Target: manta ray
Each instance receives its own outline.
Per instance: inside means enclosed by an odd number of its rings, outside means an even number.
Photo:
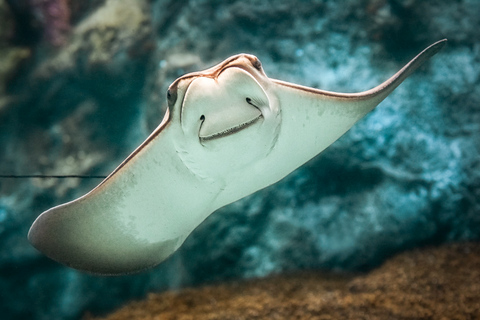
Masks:
[[[28,234],[28,239],[33,246],[50,258],[78,270],[101,275],[118,275],[138,272],[157,265],[166,259],[180,247],[190,233],[205,219],[217,209],[275,183],[324,150],[346,132],[359,120],[371,111],[417,68],[441,49],[447,43],[446,38],[429,46],[414,58],[392,77],[376,87],[362,93],[336,93],[271,79],[266,75],[258,58],[249,54],[236,55],[207,70],[187,74],[172,82],[167,92],[168,107],[163,120],[144,142],[95,188],[80,198],[45,211],[35,220]]]

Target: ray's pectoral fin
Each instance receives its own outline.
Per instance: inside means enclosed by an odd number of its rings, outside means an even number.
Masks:
[[[445,39],[432,44],[420,53],[388,80],[373,89],[358,93],[338,93],[311,88],[274,79],[275,91],[281,105],[283,123],[281,132],[282,136],[278,141],[277,150],[283,150],[288,149],[291,154],[296,154],[306,162],[319,153],[335,141],[383,100],[414,71],[426,61],[434,55],[445,45],[447,40]],[[303,163],[293,163],[287,168],[282,168],[281,170],[293,170]]]

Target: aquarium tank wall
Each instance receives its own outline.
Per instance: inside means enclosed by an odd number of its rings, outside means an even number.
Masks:
[[[130,300],[142,298],[148,293],[303,270],[368,272],[399,252],[418,247],[480,239],[480,20],[479,1],[421,1],[399,0],[314,1],[118,0],[0,0],[0,219],[0,312],[2,319],[79,319],[88,313],[102,315]],[[166,92],[169,85],[182,74],[208,68],[237,53],[256,54],[269,77],[329,91],[356,92],[367,90],[385,81],[426,46],[447,37],[447,46],[406,80],[386,100],[325,151],[277,183],[214,212],[187,239],[182,247],[161,265],[135,275],[104,277],[83,273],[54,262],[33,248],[26,238],[29,228],[38,215],[47,209],[82,196],[102,181],[94,176],[107,176],[160,124],[167,109]],[[19,175],[79,175],[83,178],[26,178]]]

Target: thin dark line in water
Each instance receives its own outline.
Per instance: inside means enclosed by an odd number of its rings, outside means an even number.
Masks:
[[[53,178],[61,179],[66,178],[75,178],[96,179],[102,179],[106,178],[106,176],[100,175],[48,175],[35,174],[31,175],[0,175],[0,178],[13,178],[17,179],[28,178],[38,178],[42,179]]]

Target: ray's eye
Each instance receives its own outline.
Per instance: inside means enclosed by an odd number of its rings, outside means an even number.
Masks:
[[[253,60],[252,63],[253,67],[260,71],[262,67],[262,65],[259,59],[257,58]]]
[[[167,91],[167,102],[169,107],[173,107],[174,103],[175,104],[177,97],[177,92],[176,88],[169,88]]]
[[[203,121],[205,120],[205,116],[203,115],[200,116],[200,121],[204,122]]]

